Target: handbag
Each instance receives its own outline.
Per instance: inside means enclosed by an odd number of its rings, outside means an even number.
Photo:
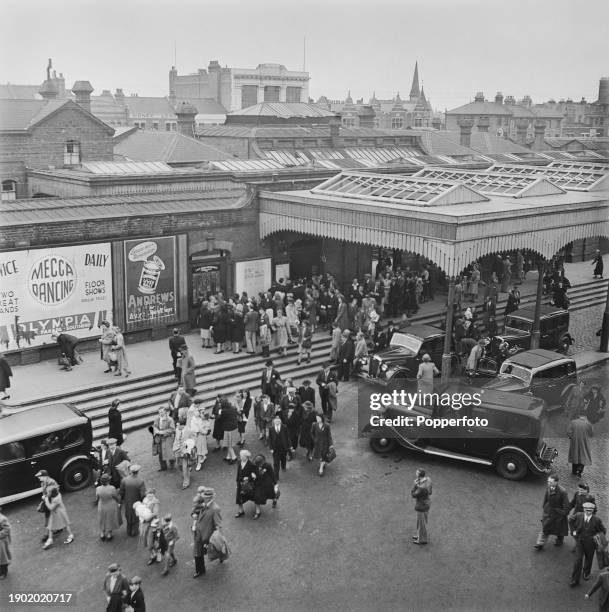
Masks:
[[[337,457],[335,449],[333,446],[330,446],[329,449],[324,458],[325,463],[330,463]]]
[[[241,499],[248,500],[252,498],[254,493],[254,484],[249,480],[244,480],[241,485]]]
[[[47,509],[47,507],[44,501],[41,501],[38,506],[37,508],[37,512],[42,513],[46,513]]]
[[[108,352],[108,361],[112,363],[116,363],[118,360],[118,354],[116,350],[113,349]]]

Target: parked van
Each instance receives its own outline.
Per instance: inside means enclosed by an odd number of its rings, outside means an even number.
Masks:
[[[0,505],[12,502],[39,493],[41,489],[39,482],[35,475],[39,470],[46,470],[61,486],[64,491],[75,491],[90,485],[95,458],[92,452],[92,429],[90,419],[72,405],[63,403],[31,408],[9,414],[0,419]]]

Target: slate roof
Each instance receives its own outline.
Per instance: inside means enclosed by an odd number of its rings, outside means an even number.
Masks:
[[[510,106],[496,103],[493,101],[487,101],[483,102],[472,102],[445,112],[450,115],[511,115]]]
[[[177,105],[179,105],[183,102],[188,102],[197,108],[199,114],[226,115],[226,109],[213,98],[177,98]]]
[[[470,148],[479,153],[486,154],[510,154],[514,153],[531,154],[531,150],[502,137],[496,135],[489,132],[487,133],[476,131],[471,132]],[[458,144],[460,140],[460,133],[456,131],[450,131],[446,130],[441,133]]]
[[[74,222],[98,219],[173,214],[228,209],[237,209],[248,205],[252,197],[244,191],[233,190],[202,192],[162,193],[72,198],[36,199],[22,199],[2,203],[2,226],[14,226],[38,223],[57,223]]]
[[[310,118],[333,117],[334,113],[316,104],[275,102],[263,102],[244,109],[237,110],[228,114],[231,116],[262,116],[288,118],[294,117],[305,118]]]
[[[133,133],[127,135],[114,145],[114,154],[133,161],[162,161],[169,164],[176,163],[195,163],[205,161],[233,159],[233,155],[213,146],[175,132],[149,131],[138,130]]]
[[[125,104],[129,109],[131,119],[137,119],[141,117],[150,117],[154,116],[175,118],[175,112],[169,101],[166,97],[125,96]]]
[[[417,135],[424,150],[428,153],[432,155],[467,156],[476,156],[477,152],[472,149],[462,145],[452,137],[446,131],[420,130],[407,130],[408,134]]]
[[[0,84],[0,99],[42,99],[39,93],[42,85],[16,85],[7,83],[5,84]]]

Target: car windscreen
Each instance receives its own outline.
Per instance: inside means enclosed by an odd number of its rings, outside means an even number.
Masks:
[[[513,376],[523,381],[529,386],[531,379],[531,371],[519,365],[508,362],[504,362],[500,369],[500,374],[505,374]]]
[[[505,323],[505,327],[509,327],[515,329],[523,331],[530,332],[532,328],[532,322],[530,321],[512,317],[507,317]]]
[[[417,355],[423,343],[421,339],[415,337],[408,334],[398,333],[394,333],[391,340],[390,345],[392,347],[400,347],[405,348]]]

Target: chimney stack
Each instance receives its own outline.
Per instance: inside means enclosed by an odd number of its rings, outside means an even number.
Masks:
[[[545,134],[545,129],[546,125],[545,121],[537,119],[534,123],[534,137],[533,150],[537,151],[541,151],[546,148],[544,140]]]
[[[124,93],[122,89],[123,88],[117,88],[114,95],[116,102],[121,105],[124,105],[125,97]]]
[[[72,93],[74,93],[76,99],[76,103],[89,112],[91,112],[91,94],[94,90],[89,81],[76,81],[72,89]]]
[[[477,92],[474,100],[477,103],[481,103],[485,102],[485,100],[483,92]]]
[[[40,94],[43,99],[48,101],[52,99],[56,99],[58,96],[58,90],[54,82],[50,79],[46,79],[42,85],[38,93]]]
[[[178,131],[185,136],[194,137],[195,133],[195,120],[198,110],[193,105],[188,102],[183,102],[177,107],[176,111],[178,127]]]
[[[458,123],[460,130],[460,144],[466,147],[470,147],[471,143],[471,134],[474,123],[473,119],[469,117],[464,117],[459,119]]]
[[[498,104],[503,104],[504,97],[503,96],[502,92],[497,92],[496,96],[495,97],[495,103]]]
[[[529,123],[527,119],[521,119],[516,120],[516,139],[517,143],[523,146],[526,146],[526,139]]]
[[[490,125],[490,120],[488,116],[483,116],[478,119],[477,127],[479,132],[488,133]]]

